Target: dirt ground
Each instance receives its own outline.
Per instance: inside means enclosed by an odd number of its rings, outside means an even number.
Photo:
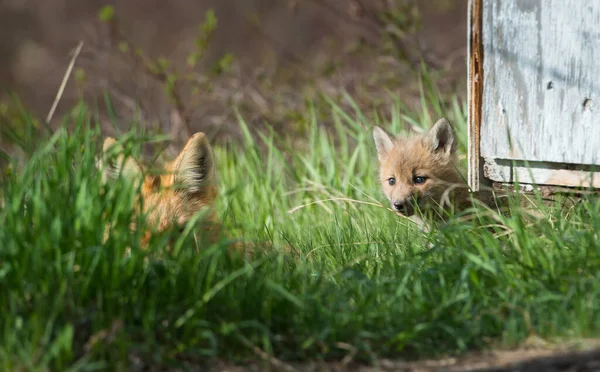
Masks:
[[[583,345],[575,346],[563,346],[554,348],[540,347],[528,347],[517,350],[493,351],[482,353],[471,354],[456,358],[445,358],[434,360],[426,360],[410,362],[384,359],[380,360],[378,366],[367,366],[355,363],[331,362],[326,362],[298,364],[285,364],[279,361],[272,361],[268,364],[262,363],[253,364],[248,366],[235,366],[220,362],[214,364],[207,370],[211,372],[221,372],[272,371],[327,372],[374,372],[378,371],[387,372],[415,372],[446,371],[450,372],[465,371],[506,372],[510,371],[553,372],[558,371],[567,372],[600,371],[600,341],[594,340]]]
[[[8,0],[0,3],[0,104],[9,97],[7,92],[16,92],[29,111],[42,118],[47,117],[75,48],[81,40],[84,44],[75,62],[75,68],[54,115],[56,119],[69,112],[82,96],[98,106],[103,131],[114,136],[114,124],[124,130],[137,120],[145,127],[173,135],[174,140],[184,141],[191,132],[204,131],[212,138],[227,140],[241,137],[234,107],[239,110],[252,128],[267,122],[281,133],[302,134],[307,100],[319,100],[322,94],[337,99],[346,91],[366,113],[376,109],[385,117],[397,96],[409,107],[420,107],[419,74],[420,56],[436,74],[435,81],[449,95],[466,96],[467,0],[432,0],[419,3],[422,26],[403,37],[402,42],[411,55],[405,58],[397,55],[398,49],[390,48],[382,35],[388,26],[378,24],[368,5],[377,8],[387,1],[351,0],[296,1],[258,0],[208,0],[201,2],[148,0],[143,2],[132,0],[113,1],[36,0],[22,1]],[[113,35],[114,30],[97,19],[98,9],[107,3],[114,3],[120,31],[134,48],[139,48],[152,59],[166,58],[172,72],[181,78],[189,73],[193,82],[183,81],[178,88],[181,104],[179,109],[165,93],[165,84],[140,66],[140,62],[120,49],[124,40]],[[208,7],[213,9],[218,19],[217,28],[206,51],[203,67],[190,72],[186,62],[198,36],[198,28]],[[228,53],[233,56],[231,71],[219,77],[205,77],[219,59]],[[111,98],[111,110],[104,106],[104,93]],[[328,125],[327,117],[322,117],[322,125]],[[61,122],[57,119],[50,123],[55,126]]]
[[[215,372],[231,372],[262,371],[266,370],[275,371],[328,372],[390,372],[394,371],[403,372],[418,372],[441,371],[455,372],[460,371],[505,372],[529,371],[534,372],[576,372],[600,371],[600,349],[592,351],[572,353],[561,353],[525,351],[513,351],[499,352],[462,358],[451,358],[413,362],[395,361],[386,359],[379,361],[379,366],[368,366],[351,363],[346,364],[340,363],[311,363],[300,365],[273,366],[269,369],[262,364],[256,364],[248,367],[232,366],[225,363],[218,363],[208,371]]]

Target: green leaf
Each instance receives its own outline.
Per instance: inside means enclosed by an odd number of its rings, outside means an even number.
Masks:
[[[111,5],[107,5],[103,7],[102,7],[98,13],[98,19],[102,22],[108,23],[109,22],[113,21],[115,16],[115,10],[113,6]]]
[[[206,34],[210,33],[216,29],[217,23],[217,19],[215,13],[213,9],[209,9],[205,14],[205,18],[203,23],[201,26],[201,30]]]

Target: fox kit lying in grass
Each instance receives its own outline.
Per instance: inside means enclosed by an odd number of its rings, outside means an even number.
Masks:
[[[380,165],[380,179],[383,190],[391,205],[392,210],[405,216],[410,217],[414,215],[417,207],[421,210],[425,211],[437,208],[439,212],[450,207],[461,208],[469,204],[470,200],[468,188],[455,167],[456,161],[456,143],[454,131],[448,120],[440,118],[428,132],[422,135],[410,137],[392,137],[379,127],[374,128],[373,135]]]
[[[116,177],[121,173],[125,177],[141,180],[141,193],[137,196],[143,199],[143,210],[147,215],[147,220],[154,231],[162,231],[173,226],[184,226],[189,219],[203,208],[209,208],[209,217],[204,226],[208,231],[216,227],[213,207],[217,197],[216,175],[212,150],[210,145],[204,133],[196,133],[188,141],[180,153],[173,162],[167,164],[162,174],[154,175],[146,173],[140,164],[131,158],[124,159],[122,154],[114,162],[110,162],[103,167],[103,176],[104,180]],[[116,144],[116,139],[108,137],[104,140],[103,149],[104,154]],[[147,230],[141,244],[146,245],[152,233]]]

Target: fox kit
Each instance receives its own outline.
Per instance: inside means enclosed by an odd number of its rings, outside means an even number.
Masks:
[[[121,173],[126,177],[131,177],[141,181],[141,192],[138,197],[143,199],[143,212],[147,213],[149,225],[156,231],[162,231],[173,226],[183,226],[197,212],[206,207],[210,209],[209,218],[204,227],[209,230],[215,227],[213,206],[217,196],[216,175],[212,150],[210,145],[204,133],[197,133],[190,137],[186,144],[174,161],[166,165],[163,173],[158,175],[147,174],[139,163],[129,157],[125,160],[121,154],[114,162],[110,162],[103,167],[103,176],[104,180],[116,177]],[[104,140],[103,149],[104,154],[113,146],[118,146],[115,139],[109,137]],[[145,245],[150,238],[151,232],[147,231],[141,244]]]
[[[469,193],[465,183],[455,167],[456,161],[456,142],[453,129],[448,120],[440,118],[428,132],[423,135],[405,138],[399,137],[392,137],[379,127],[374,128],[373,134],[380,166],[380,179],[383,190],[391,205],[392,210],[405,216],[410,217],[415,214],[417,205],[421,210],[430,210],[434,208],[462,207],[469,202]]]

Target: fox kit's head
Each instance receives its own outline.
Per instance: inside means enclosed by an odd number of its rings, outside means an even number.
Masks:
[[[389,201],[393,210],[407,216],[414,215],[417,204],[421,208],[431,205],[440,205],[444,204],[443,198],[447,189],[460,182],[460,177],[454,166],[456,147],[454,132],[448,120],[440,119],[428,132],[423,135],[408,138],[392,137],[379,127],[375,127],[373,133],[380,165],[380,178],[383,190]]]
[[[125,177],[130,177],[142,182],[139,198],[143,198],[143,207],[151,227],[157,231],[162,231],[171,226],[182,226],[197,212],[206,207],[212,207],[217,196],[216,176],[212,150],[204,133],[196,133],[188,141],[174,161],[166,165],[164,171],[155,175],[146,173],[140,164],[130,157],[124,160],[121,154],[114,162],[103,163],[103,179],[108,180],[121,174]],[[118,146],[115,139],[109,137],[104,140],[103,151],[105,153],[114,146]],[[151,232],[146,232],[143,243],[147,242]]]

